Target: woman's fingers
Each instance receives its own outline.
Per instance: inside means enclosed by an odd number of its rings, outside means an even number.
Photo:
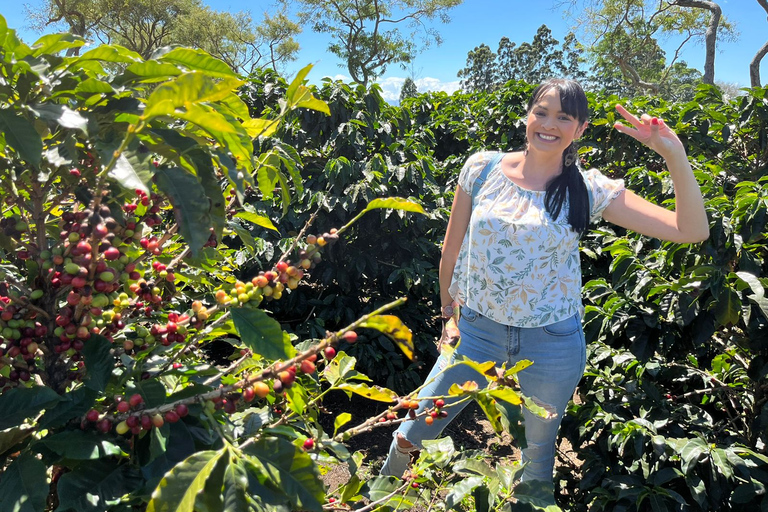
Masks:
[[[641,125],[643,124],[637,117],[624,108],[622,104],[617,104],[615,107],[621,116],[634,126]]]

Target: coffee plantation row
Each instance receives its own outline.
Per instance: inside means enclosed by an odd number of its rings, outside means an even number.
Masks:
[[[540,498],[542,489],[515,483],[520,466],[495,466],[486,453],[456,450],[447,438],[428,445],[407,479],[356,476],[366,454],[349,452],[345,443],[358,434],[411,420],[439,422],[444,404],[439,396],[418,413],[413,398],[435,353],[438,252],[461,163],[475,149],[519,149],[524,141],[524,105],[532,85],[517,82],[483,95],[429,93],[391,107],[378,91],[326,80],[319,88],[304,85],[309,67],[289,82],[268,70],[244,79],[202,52],[181,48],[163,50],[147,60],[118,46],[82,47],[83,41],[67,34],[48,35],[27,47],[0,17],[0,179],[3,184],[0,369],[0,510],[389,510],[433,503],[460,510],[558,509]],[[559,460],[556,497],[564,510],[724,510],[765,507],[768,350],[765,243],[768,202],[768,90],[756,89],[729,103],[714,88],[702,86],[691,104],[667,104],[651,98],[631,99],[632,108],[664,118],[683,138],[706,199],[711,225],[711,239],[699,246],[659,243],[600,224],[582,241],[589,367],[562,430],[581,461]],[[579,149],[584,163],[626,180],[634,190],[664,205],[674,196],[660,159],[612,130],[614,97],[590,96],[593,118]],[[521,439],[520,407],[529,404],[514,388],[515,367],[499,372],[484,362],[464,362],[488,376],[487,382],[458,384],[452,392],[477,401],[494,427]],[[348,412],[325,410],[323,398],[338,391],[376,401],[379,413],[354,426]],[[349,464],[353,477],[341,488],[325,488],[320,468]],[[213,357],[210,348],[224,345],[225,357]]]

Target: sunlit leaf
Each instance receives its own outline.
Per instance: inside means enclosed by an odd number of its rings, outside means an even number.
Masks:
[[[414,349],[411,330],[406,326],[402,322],[399,318],[393,315],[373,315],[360,324],[361,327],[376,329],[391,338],[399,347],[406,357],[413,360],[413,351]]]
[[[344,412],[337,415],[334,421],[334,437],[338,431],[338,429],[347,423],[352,420],[352,414]]]
[[[273,230],[279,232],[278,230],[272,222],[268,217],[254,212],[242,211],[235,214],[235,217],[243,219],[251,223],[261,227]]]
[[[389,198],[376,198],[369,203],[364,210],[366,212],[374,209],[378,209],[382,208],[413,212],[424,214],[426,213],[422,206],[415,202],[403,198],[395,197],[391,197]]]
[[[283,331],[279,323],[270,317],[263,310],[247,308],[232,308],[230,311],[236,328],[244,344],[254,352],[270,360],[288,359],[294,356],[296,351],[290,342],[290,338]]]
[[[153,493],[147,507],[147,512],[195,512],[195,499],[198,493],[202,491],[217,463],[227,449],[216,451],[209,450],[197,452],[173,468],[162,480]]]
[[[345,391],[349,391],[372,400],[384,402],[393,402],[397,400],[398,394],[391,390],[378,386],[369,386],[363,383],[355,383],[345,382],[338,385],[337,388]]]

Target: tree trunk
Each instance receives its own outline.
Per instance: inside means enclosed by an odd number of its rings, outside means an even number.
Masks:
[[[710,11],[711,15],[705,38],[705,44],[706,52],[703,79],[703,83],[710,84],[714,84],[714,67],[716,47],[717,32],[722,14],[722,10],[718,4],[712,1],[706,0],[675,0],[672,4],[683,7],[689,7],[705,9]],[[757,0],[760,2],[766,1],[764,0]]]
[[[766,54],[768,54],[768,42],[766,42],[755,55],[750,64],[750,79],[751,87],[761,87],[760,68],[761,61]],[[768,15],[768,0],[756,0],[763,8]]]

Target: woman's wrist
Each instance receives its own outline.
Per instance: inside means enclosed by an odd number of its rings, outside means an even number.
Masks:
[[[441,317],[444,319],[448,319],[454,316],[455,315],[456,309],[453,302],[451,304],[444,306],[441,307]]]

